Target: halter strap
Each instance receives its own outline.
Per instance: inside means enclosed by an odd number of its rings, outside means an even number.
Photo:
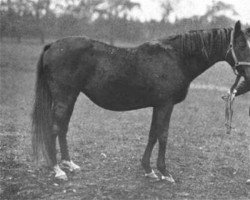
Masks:
[[[226,57],[227,57],[229,52],[231,52],[234,62],[234,66],[232,67],[235,74],[238,75],[239,75],[239,73],[237,69],[237,67],[244,65],[244,66],[246,65],[250,66],[250,62],[238,61],[237,57],[234,50],[234,42],[233,44],[234,34],[235,30],[233,29],[231,32],[230,39],[230,43],[228,51],[227,49]]]

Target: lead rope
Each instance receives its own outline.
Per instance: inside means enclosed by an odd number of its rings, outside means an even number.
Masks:
[[[228,95],[223,96],[222,99],[225,100],[226,104],[225,109],[225,119],[226,133],[229,134],[230,134],[232,129],[232,125],[233,109],[233,104],[236,92],[235,88],[236,88],[240,80],[241,76],[242,75],[237,75],[236,79],[234,83],[231,87]]]

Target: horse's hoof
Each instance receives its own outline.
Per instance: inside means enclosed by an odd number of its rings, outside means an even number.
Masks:
[[[155,173],[153,169],[150,173],[146,173],[145,176],[146,177],[150,178],[159,179],[159,178]]]
[[[72,160],[68,161],[64,160],[62,162],[63,166],[67,168],[70,172],[76,171],[80,171],[81,167],[80,169],[80,166],[76,165]]]
[[[170,174],[167,176],[161,175],[161,180],[165,180],[171,182],[171,183],[175,183],[175,180],[173,178],[171,174]]]
[[[65,181],[69,180],[68,179],[68,178],[66,174],[62,175],[55,175],[55,179]]]
[[[60,165],[55,165],[53,169],[55,173],[55,178],[59,180],[66,180],[64,181],[68,180],[66,173],[58,166]]]

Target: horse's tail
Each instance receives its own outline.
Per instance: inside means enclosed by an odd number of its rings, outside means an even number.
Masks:
[[[37,162],[41,154],[46,160],[49,165],[50,161],[49,157],[50,153],[51,141],[50,137],[52,128],[51,122],[52,116],[52,99],[47,80],[47,76],[45,67],[43,63],[44,52],[50,47],[50,43],[44,47],[43,51],[40,56],[37,66],[37,76],[35,90],[35,100],[32,117],[32,146],[34,158],[35,158]]]

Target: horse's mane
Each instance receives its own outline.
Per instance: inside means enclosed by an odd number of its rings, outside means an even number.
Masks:
[[[166,44],[170,44],[176,48],[181,54],[182,56],[203,55],[207,57],[219,51],[224,51],[228,46],[230,39],[230,33],[232,29],[230,28],[220,28],[222,29],[200,30],[193,30],[186,33],[168,37],[168,38],[161,40],[162,43],[166,45]]]

